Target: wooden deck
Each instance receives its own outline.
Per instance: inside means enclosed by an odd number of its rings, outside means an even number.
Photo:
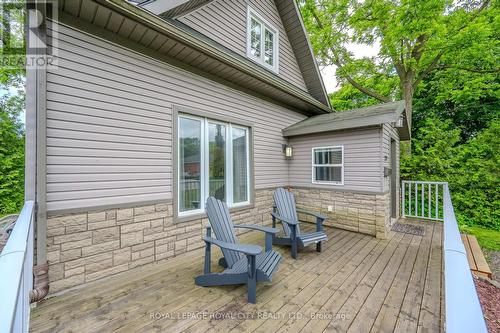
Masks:
[[[163,263],[135,269],[107,279],[94,282],[83,287],[46,300],[31,312],[31,328],[32,332],[94,332],[98,331],[141,332],[159,331],[164,332],[223,332],[230,331],[243,332],[252,331],[263,332],[292,331],[318,332],[325,331],[348,332],[440,332],[443,326],[442,279],[442,223],[422,223],[427,229],[423,237],[393,232],[389,240],[379,240],[369,236],[332,228],[327,229],[330,238],[321,254],[315,252],[314,246],[299,252],[299,260],[291,260],[288,248],[277,248],[284,254],[284,259],[272,283],[258,284],[256,305],[246,304],[246,286],[198,288],[192,279],[203,270],[203,257],[201,251],[196,251]],[[264,243],[260,233],[252,232],[241,237],[243,243]],[[212,259],[219,258],[216,251]]]

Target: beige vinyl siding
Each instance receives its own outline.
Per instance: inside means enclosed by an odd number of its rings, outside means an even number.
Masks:
[[[174,105],[203,110],[222,117],[236,118],[253,125],[255,188],[262,188],[288,184],[287,165],[281,151],[285,139],[281,135],[281,129],[303,119],[303,115],[192,74],[111,43],[67,27],[59,25],[59,67],[47,72],[47,207],[49,212],[54,211],[172,199],[172,110]]]
[[[294,186],[315,187],[329,189],[362,191],[365,192],[380,192],[381,188],[381,180],[380,127],[373,127],[373,128],[324,133],[290,138],[289,143],[293,148],[293,157],[290,161],[289,172],[290,185]],[[312,147],[328,147],[330,146],[344,146],[344,185],[334,185],[312,184]]]
[[[273,0],[214,0],[213,2],[179,18],[178,20],[240,55],[246,57],[247,25],[247,6],[249,6],[279,30],[279,71],[278,75],[294,84],[303,90],[307,90],[299,67],[276,7]]]

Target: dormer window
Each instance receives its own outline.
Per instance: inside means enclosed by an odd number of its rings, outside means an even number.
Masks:
[[[247,32],[247,56],[265,67],[277,72],[278,72],[278,30],[264,19],[252,9],[248,7]]]

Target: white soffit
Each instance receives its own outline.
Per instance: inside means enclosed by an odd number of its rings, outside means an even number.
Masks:
[[[140,5],[143,8],[157,15],[161,14],[168,11],[169,10],[185,3],[189,1],[190,0],[154,0],[152,1],[148,1]]]

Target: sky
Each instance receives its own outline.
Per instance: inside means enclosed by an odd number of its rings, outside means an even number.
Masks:
[[[373,46],[369,46],[364,44],[349,44],[347,48],[353,53],[355,58],[369,57],[376,56],[378,53],[380,46],[377,42]],[[340,87],[337,86],[337,81],[335,76],[336,66],[327,66],[320,69],[327,93],[330,93],[338,90]]]

